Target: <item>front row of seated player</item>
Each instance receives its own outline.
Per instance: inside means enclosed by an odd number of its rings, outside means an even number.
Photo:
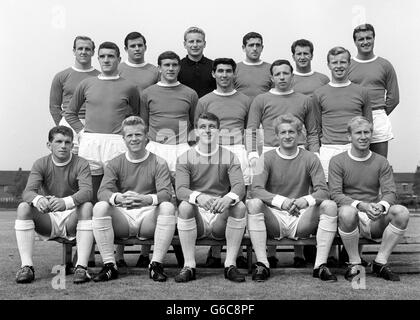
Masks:
[[[195,243],[197,238],[226,239],[227,248],[224,273],[226,279],[236,282],[245,282],[245,277],[236,266],[236,259],[246,225],[257,260],[252,273],[252,280],[265,281],[271,276],[266,251],[266,238],[305,238],[316,233],[317,251],[313,276],[324,281],[337,281],[337,277],[326,266],[327,257],[337,230],[349,255],[349,263],[344,277],[350,281],[360,272],[361,261],[358,246],[360,236],[381,241],[380,249],[372,265],[372,272],[387,280],[399,281],[399,276],[392,271],[387,263],[390,254],[405,232],[409,218],[408,209],[395,203],[395,186],[391,167],[385,158],[369,150],[373,125],[364,117],[355,117],[348,123],[348,133],[351,149],[332,158],[329,168],[329,191],[318,156],[297,146],[302,127],[300,120],[290,114],[278,117],[273,124],[280,146],[264,154],[258,161],[246,206],[241,200],[245,195],[245,188],[240,164],[235,155],[218,144],[219,120],[213,113],[201,113],[196,124],[198,143],[178,158],[176,169],[176,194],[179,201],[177,217],[171,200],[172,190],[169,171],[165,161],[146,150],[147,139],[144,121],[135,115],[123,121],[123,135],[128,151],[111,160],[106,167],[104,178],[98,193],[99,202],[92,208],[90,201],[92,191],[89,167],[86,160],[71,153],[73,136],[70,129],[60,126],[51,129],[47,145],[52,154],[35,161],[23,197],[24,201],[18,207],[15,226],[17,242],[22,264],[15,279],[19,283],[32,282],[35,278],[32,258],[35,231],[48,239],[60,237],[77,240],[78,259],[74,276],[74,283],[88,282],[91,278],[87,270],[87,262],[95,237],[104,265],[93,281],[107,281],[119,277],[114,254],[114,238],[154,238],[153,256],[149,268],[149,276],[155,281],[167,281],[162,262],[170,245],[177,225],[184,258],[184,266],[175,278],[175,282],[187,282],[196,279]],[[47,197],[39,194],[42,187]]]

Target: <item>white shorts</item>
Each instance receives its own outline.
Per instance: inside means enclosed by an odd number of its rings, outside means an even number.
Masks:
[[[89,133],[83,132],[80,138],[79,145],[79,155],[89,161],[91,173],[93,175],[102,175],[104,172],[104,168],[108,162],[110,160],[127,151],[125,143],[121,135],[117,134],[111,134]]]
[[[150,140],[146,147],[147,150],[155,154],[164,159],[167,163],[170,171],[174,172],[176,169],[176,162],[178,157],[190,149],[189,143],[184,143],[172,145],[168,144],[161,144]]]
[[[129,227],[129,237],[136,237],[141,240],[145,240],[146,238],[140,236],[139,233],[141,225],[143,221],[146,217],[154,214],[157,206],[146,206],[141,208],[135,209],[129,209],[118,207],[117,209],[124,215],[127,220]]]
[[[79,144],[79,137],[77,133],[74,130],[68,123],[64,117],[62,117],[59,123],[59,125],[68,127],[72,130],[73,134],[73,141],[74,145],[72,151],[74,154],[78,154]],[[80,119],[80,120],[84,125],[85,123],[85,119]]]
[[[372,239],[371,232],[371,228],[370,226],[372,221],[365,212],[358,211],[359,222],[359,226],[360,238],[364,238],[372,240],[379,242],[381,241],[381,238],[377,239]]]
[[[251,169],[249,164],[248,155],[244,145],[236,144],[238,145],[223,145],[222,147],[226,148],[227,149],[236,155],[241,165],[241,167],[243,174],[245,185],[250,185],[251,183]]]
[[[328,171],[329,163],[332,157],[343,152],[350,150],[351,146],[350,142],[349,144],[341,145],[321,145],[319,155],[320,161],[323,168],[326,180],[328,183]]]
[[[376,143],[385,142],[393,139],[394,137],[392,131],[392,127],[391,122],[384,109],[380,109],[378,110],[374,110],[372,111],[373,121],[373,133],[371,143]]]
[[[67,233],[66,224],[70,216],[70,215],[76,211],[76,209],[72,209],[68,210],[54,212],[52,212],[46,213],[49,215],[51,223],[51,233],[49,237],[46,237],[42,235],[39,235],[39,238],[45,241],[48,240],[56,238],[63,238],[71,241],[75,239],[77,237],[73,236],[69,236]]]
[[[211,213],[210,211],[203,209],[205,208],[199,207],[197,206],[200,215],[203,221],[204,229],[204,233],[199,239],[210,237],[213,239],[219,240],[223,240],[225,238],[218,239],[211,235],[213,227],[214,224],[218,215],[218,214]]]
[[[298,217],[290,215],[287,211],[280,210],[276,208],[270,207],[268,207],[274,215],[279,223],[280,235],[280,236],[274,239],[279,240],[283,238],[288,238],[296,240],[297,239],[296,234],[298,224],[302,215],[307,209],[304,209],[300,210],[300,214],[301,213]]]

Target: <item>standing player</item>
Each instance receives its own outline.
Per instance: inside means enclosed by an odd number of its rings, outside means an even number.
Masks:
[[[382,239],[378,253],[372,264],[372,272],[386,280],[399,281],[399,276],[392,271],[387,263],[390,254],[404,234],[408,225],[409,215],[407,208],[395,204],[396,198],[396,189],[392,169],[386,158],[369,150],[373,132],[372,123],[367,118],[358,116],[351,119],[348,124],[348,138],[351,143],[351,149],[333,157],[330,162],[329,175],[329,185],[331,197],[338,205],[339,227],[339,233],[349,257],[349,264],[344,277],[350,281],[359,273],[362,268],[358,245],[360,236],[365,238],[378,240]]]
[[[267,237],[280,239],[286,237],[293,239],[304,238],[316,232],[317,248],[317,254],[314,266],[313,276],[324,281],[336,281],[337,279],[330,271],[326,265],[328,254],[337,230],[337,207],[333,201],[328,200],[328,191],[320,162],[315,154],[298,147],[298,138],[302,129],[302,124],[298,118],[289,113],[279,116],[273,123],[274,129],[279,141],[279,147],[265,153],[263,157],[259,159],[260,173],[254,176],[251,189],[251,199],[247,201],[248,215],[248,229],[257,260],[252,277],[256,281],[265,281],[270,275],[269,264],[266,252],[266,243]]]
[[[180,201],[177,225],[180,240],[185,260],[184,266],[180,272],[175,278],[175,282],[187,282],[196,279],[195,243],[197,238],[208,237],[218,239],[226,239],[227,247],[224,274],[225,278],[231,281],[238,282],[245,282],[245,276],[239,272],[235,264],[237,255],[244,233],[246,222],[246,207],[241,200],[245,194],[245,189],[242,172],[239,161],[233,153],[218,144],[220,121],[213,113],[202,113],[198,118],[196,125],[199,140],[197,145],[179,157],[177,161],[176,180],[176,195]]]
[[[372,105],[373,125],[374,129],[370,148],[373,151],[387,157],[388,151],[388,141],[393,138],[391,123],[388,117],[399,103],[399,88],[396,73],[391,63],[387,60],[374,54],[375,31],[373,26],[369,24],[362,24],[354,29],[353,34],[353,39],[357,49],[357,56],[353,58],[349,70],[349,79],[353,82],[361,85],[367,88]]]
[[[330,159],[335,155],[350,149],[347,136],[347,124],[349,120],[355,116],[362,115],[372,120],[372,114],[370,106],[370,102],[367,90],[361,86],[353,83],[348,78],[348,71],[350,64],[350,52],[346,49],[342,47],[334,47],[327,53],[327,60],[328,66],[331,71],[331,82],[315,91],[313,95],[313,111],[316,119],[321,146],[319,152],[321,163],[323,167],[326,178],[328,182],[328,167]]]
[[[97,202],[97,191],[103,176],[104,165],[111,159],[121,153],[125,152],[126,147],[121,136],[121,122],[128,116],[132,114],[139,114],[140,104],[140,97],[137,89],[131,81],[121,78],[118,74],[118,65],[120,61],[120,52],[118,46],[111,42],[105,42],[100,45],[98,52],[98,58],[101,69],[101,75],[83,80],[77,87],[65,115],[67,121],[80,137],[79,155],[89,160],[92,175],[93,191],[93,203]],[[86,125],[82,123],[78,115],[79,109],[86,104]]]
[[[91,38],[83,36],[77,36],[74,41],[73,46],[73,53],[75,57],[74,66],[68,68],[56,74],[52,82],[50,93],[50,113],[56,125],[64,125],[70,127],[63,116],[69,104],[76,87],[81,81],[89,77],[96,77],[100,72],[92,67],[91,60],[95,50],[95,45]],[[79,113],[79,117],[84,124],[85,117],[85,108],[83,105]],[[78,139],[75,139],[73,152],[77,155],[78,149]],[[74,131],[74,136],[77,136]]]
[[[244,94],[235,90],[233,81],[236,65],[233,59],[227,58],[219,58],[214,60],[212,74],[216,81],[217,89],[201,98],[200,97],[196,112],[196,119],[202,112],[209,112],[214,114],[220,119],[220,129],[219,144],[226,148],[235,154],[241,163],[241,168],[243,173],[245,185],[249,185],[251,181],[251,175],[247,153],[244,143],[244,135],[250,104],[250,98]],[[212,246],[206,261],[206,267],[219,267],[221,264],[221,246]],[[242,254],[241,249],[236,263],[239,268],[247,268],[246,258]]]
[[[329,82],[329,78],[324,74],[314,71],[311,64],[313,57],[314,47],[311,41],[305,39],[301,39],[293,42],[291,46],[292,57],[295,63],[296,69],[294,72],[293,83],[293,87],[294,91],[299,92],[311,97],[314,91]],[[306,261],[310,262],[314,262],[315,256],[315,246],[295,246],[295,267],[303,267],[306,265]]]
[[[212,60],[207,58],[203,55],[203,51],[206,46],[205,35],[204,31],[197,27],[189,27],[184,34],[184,47],[187,51],[187,56],[181,60],[180,64],[181,68],[179,72],[179,81],[183,84],[195,90],[199,98],[216,89],[216,84],[214,79],[212,76]]]
[[[120,73],[120,76],[135,83],[140,93],[148,87],[158,82],[159,78],[159,71],[155,66],[149,63],[145,62],[145,53],[147,49],[146,40],[142,34],[138,32],[131,32],[124,38],[124,48],[128,56],[128,60],[120,63],[118,68]],[[147,267],[150,262],[148,258],[150,247],[149,245],[143,245],[141,248],[141,254],[137,263],[136,266],[141,267]],[[124,259],[124,246],[119,244],[116,248],[116,254],[117,264],[120,268],[126,266]]]
[[[77,239],[77,246],[78,258],[73,281],[77,284],[91,281],[87,269],[87,265],[93,242],[92,223],[92,206],[90,202],[92,195],[91,175],[88,162],[84,159],[79,157],[71,152],[73,145],[73,133],[71,129],[65,126],[56,126],[49,131],[47,146],[52,153],[37,160],[33,165],[23,196],[24,202],[20,203],[17,212],[17,218],[15,222],[16,238],[22,265],[16,276],[16,283],[30,283],[35,279],[35,275],[32,260],[35,236],[35,231],[45,239],[64,238],[70,240]]]
[[[118,68],[120,73],[120,76],[135,83],[140,91],[141,92],[148,87],[158,82],[159,76],[158,69],[152,64],[145,62],[145,53],[147,49],[145,36],[138,32],[131,32],[124,38],[124,49],[127,53],[128,57],[127,61],[120,63]]]
[[[311,62],[313,58],[314,47],[312,43],[308,40],[304,39],[294,41],[291,47],[292,55],[293,60],[295,61],[296,69],[294,72],[293,85],[293,89],[297,92],[299,92],[312,97],[313,92],[317,89],[321,87],[329,82],[329,78],[325,75],[321,73],[312,70]]]
[[[154,238],[154,251],[152,261],[149,266],[149,275],[152,280],[162,282],[166,281],[167,276],[164,272],[162,262],[171,242],[175,229],[175,207],[170,203],[171,195],[171,185],[168,167],[164,160],[146,150],[147,136],[146,125],[140,117],[132,116],[123,121],[122,126],[123,137],[128,150],[125,154],[121,154],[110,161],[105,169],[105,174],[98,193],[99,202],[94,206],[93,228],[94,236],[103,260],[104,266],[98,275],[93,278],[95,282],[106,281],[117,278],[118,274],[114,254],[114,238],[126,238],[135,236],[141,239]]]
[[[243,36],[242,44],[243,42],[242,48],[245,53],[245,60],[237,64],[235,75],[235,81],[234,83],[235,89],[253,99],[257,95],[264,93],[270,90],[272,86],[272,80],[270,72],[270,64],[261,60],[260,58],[264,47],[263,44],[263,39],[261,34],[254,32],[250,32]]]

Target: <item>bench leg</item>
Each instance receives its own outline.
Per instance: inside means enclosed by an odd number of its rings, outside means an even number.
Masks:
[[[178,266],[178,267],[182,268],[184,265],[184,258],[181,245],[172,245],[177,260]]]

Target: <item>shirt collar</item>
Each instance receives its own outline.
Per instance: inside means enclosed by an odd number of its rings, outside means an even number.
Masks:
[[[234,95],[237,91],[236,89],[233,89],[233,91],[225,93],[226,92],[221,92],[217,91],[217,89],[216,89],[212,91],[214,92],[213,93],[219,96],[230,96]]]
[[[285,155],[280,152],[280,148],[278,148],[280,147],[276,148],[276,151],[279,156],[283,159],[290,160],[295,159],[298,155],[300,151],[300,148],[297,148],[297,150],[295,154],[291,155]]]
[[[362,60],[355,57],[353,57],[353,60],[359,63],[369,63],[374,61],[379,57],[375,55],[374,57],[368,60]]]
[[[187,60],[188,64],[192,65],[197,64],[204,64],[205,62],[205,56],[203,55],[199,61],[195,61],[191,59],[190,59],[188,55],[186,55],[186,62]]]
[[[301,73],[297,71],[292,72],[296,75],[305,77],[310,76],[314,74],[314,72],[312,69],[310,72],[306,73]]]
[[[93,66],[92,66],[88,69],[81,69],[77,68],[74,66],[70,67],[75,71],[79,72],[83,72],[85,73],[90,72],[95,70]]]
[[[244,60],[243,63],[244,64],[249,66],[253,66],[262,65],[264,62],[261,60],[258,62],[253,63],[255,62],[248,62]]]
[[[99,74],[98,77],[99,80],[116,80],[120,78],[120,75],[119,74],[114,76],[104,76],[103,74]]]
[[[125,60],[125,64],[126,64],[131,67],[138,68],[144,67],[147,63],[148,62],[144,62],[140,64],[136,64],[132,63],[127,60],[126,62]]]
[[[276,95],[289,95],[295,92],[294,91],[293,89],[288,90],[290,91],[282,92],[279,91],[275,88],[271,88],[269,92]]]
[[[150,154],[150,153],[151,152],[147,151],[144,157],[143,157],[139,159],[132,159],[129,157],[129,153],[127,151],[125,154],[126,159],[131,163],[140,163],[146,160]]]
[[[334,83],[330,81],[328,84],[329,85],[332,87],[340,88],[341,87],[346,87],[350,85],[351,83],[350,79],[349,81],[348,79],[347,82],[343,83]]]
[[[361,162],[368,160],[372,155],[372,153],[370,150],[367,156],[362,158],[357,157],[351,154],[351,150],[350,148],[347,152],[350,158],[356,161]]]
[[[205,153],[200,151],[198,145],[195,146],[195,149],[198,154],[204,156],[212,156],[217,153],[219,149],[219,145],[217,143],[215,150],[213,152],[209,153]]]
[[[73,155],[74,154],[70,153],[70,157],[69,160],[65,161],[67,162],[60,163],[55,161],[53,156],[51,156],[52,160],[52,161],[54,164],[55,165],[59,167],[63,167],[67,165],[71,162]]]
[[[175,87],[181,84],[180,83],[179,81],[178,81],[174,83],[170,84],[164,83],[160,81],[156,83],[158,84],[156,85],[163,87]]]

